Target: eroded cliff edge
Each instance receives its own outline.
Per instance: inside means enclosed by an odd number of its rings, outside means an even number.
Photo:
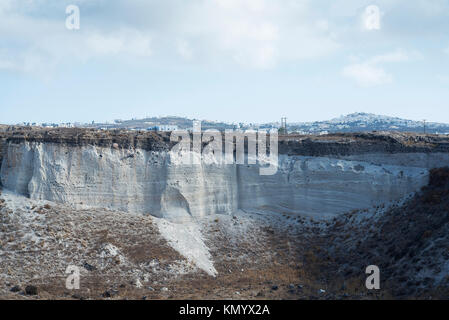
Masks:
[[[1,169],[1,181],[4,187],[34,199],[42,199],[65,203],[75,206],[96,206],[175,219],[182,219],[213,214],[230,214],[237,210],[256,209],[304,214],[319,217],[326,217],[399,199],[418,190],[428,182],[428,169],[449,165],[449,139],[443,136],[388,133],[340,134],[322,136],[281,136],[279,140],[279,170],[274,176],[260,176],[258,166],[244,165],[201,165],[189,166],[179,165],[170,150],[173,145],[167,133],[114,131],[100,131],[85,129],[36,129],[8,127],[0,133],[0,146],[3,157]]]

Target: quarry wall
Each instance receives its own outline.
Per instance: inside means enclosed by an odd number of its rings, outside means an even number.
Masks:
[[[160,138],[157,142],[145,140],[120,140],[114,137],[91,143],[81,139],[68,142],[59,136],[50,138],[29,139],[10,137],[5,141],[0,176],[2,184],[6,188],[34,199],[42,199],[64,203],[77,207],[95,206],[180,220],[214,214],[229,214],[240,209],[261,209],[279,212],[303,214],[322,218],[399,199],[418,190],[428,182],[428,172],[430,168],[449,165],[449,156],[445,144],[417,145],[408,146],[383,139],[379,143],[354,140],[352,144],[347,141],[308,141],[300,144],[296,142],[288,148],[289,142],[281,141],[278,172],[271,176],[260,176],[258,165],[181,165]],[[338,149],[340,143],[342,153]]]

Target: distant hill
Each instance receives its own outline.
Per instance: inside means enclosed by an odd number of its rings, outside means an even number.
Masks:
[[[352,132],[390,131],[411,132],[421,132],[432,133],[449,134],[449,124],[438,123],[408,120],[395,117],[392,117],[367,113],[355,113],[324,121],[311,122],[303,123],[291,123],[288,127],[289,132],[295,131],[301,133],[319,133]]]
[[[424,127],[424,121],[416,121],[387,116],[368,113],[354,113],[329,120],[310,122],[296,122],[288,123],[288,133],[296,132],[302,134],[318,134],[342,132],[360,132],[383,131],[415,132],[420,133],[424,132],[434,134],[449,134],[449,124],[426,122]],[[150,117],[142,119],[120,120],[115,120],[114,123],[95,123],[83,126],[85,127],[109,129],[119,128],[144,130],[150,127],[160,125],[171,125],[176,126],[180,129],[188,129],[192,128],[193,120],[185,117],[168,116],[166,117]],[[202,120],[202,130],[213,129],[223,130],[229,129],[272,128],[280,128],[280,122],[258,124],[246,123],[231,123],[220,121],[216,121]]]
[[[99,128],[107,128],[111,129],[115,128],[132,129],[146,129],[150,127],[166,125],[176,126],[180,129],[191,129],[193,125],[193,121],[198,119],[191,119],[183,117],[171,116],[164,117],[149,117],[142,119],[120,120],[115,120],[114,123],[95,123],[84,125],[84,127]],[[243,129],[247,129],[257,127],[267,128],[276,127],[275,124],[264,124],[260,125],[241,123],[231,123],[220,121],[201,120],[202,130],[214,129],[221,130],[242,128]]]

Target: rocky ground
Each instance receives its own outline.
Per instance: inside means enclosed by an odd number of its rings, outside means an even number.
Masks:
[[[0,203],[1,224],[0,261],[0,299],[295,299],[352,297],[363,298],[367,295],[350,295],[344,290],[332,291],[327,280],[308,269],[310,254],[310,236],[323,224],[300,218],[280,215],[275,218],[263,211],[251,213],[241,212],[233,216],[216,216],[197,221],[217,273],[214,277],[197,267],[195,259],[189,259],[189,252],[179,252],[159,233],[157,218],[98,209],[74,210],[62,205],[43,201],[37,202],[4,191]],[[79,290],[69,290],[65,289],[66,269],[69,265],[79,266],[81,271],[81,286]]]

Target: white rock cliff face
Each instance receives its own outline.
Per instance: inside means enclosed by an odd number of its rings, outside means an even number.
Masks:
[[[428,182],[428,168],[449,165],[449,154],[440,153],[418,154],[368,154],[338,158],[333,156],[323,157],[290,156],[280,155],[278,172],[272,176],[261,176],[257,165],[180,165],[171,152],[154,152],[142,150],[128,150],[91,146],[68,146],[52,143],[23,142],[19,144],[10,143],[7,147],[1,168],[1,181],[4,187],[34,199],[54,201],[79,206],[95,206],[162,217],[177,221],[214,214],[231,214],[239,209],[267,208],[276,211],[312,215],[320,218],[399,199],[417,190]]]

